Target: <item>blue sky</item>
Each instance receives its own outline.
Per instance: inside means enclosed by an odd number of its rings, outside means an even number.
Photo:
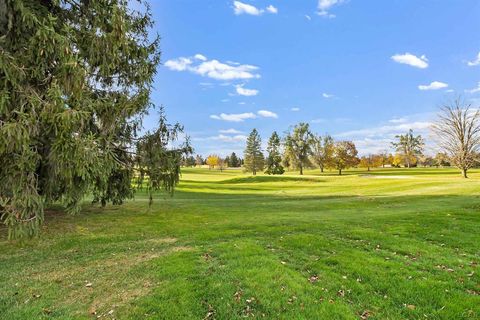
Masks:
[[[429,138],[428,127],[440,105],[460,94],[478,105],[480,100],[480,0],[306,0],[298,1],[264,0],[235,1],[164,0],[151,2],[156,31],[161,36],[162,62],[155,79],[153,99],[156,105],[164,104],[169,120],[181,122],[192,139],[196,152],[201,154],[243,152],[245,136],[256,127],[265,142],[273,130],[282,134],[298,122],[309,122],[314,132],[331,134],[337,139],[354,140],[361,154],[388,149],[393,136],[411,128]],[[144,122],[147,129],[156,120],[153,112]]]

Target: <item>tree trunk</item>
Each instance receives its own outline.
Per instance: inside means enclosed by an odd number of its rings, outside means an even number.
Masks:
[[[304,166],[300,165],[300,175],[303,175],[303,167]]]
[[[462,174],[463,178],[468,178],[467,173],[467,169],[465,168],[462,169]]]
[[[325,172],[324,171],[324,167],[322,166],[319,168],[321,169],[321,173]]]
[[[369,168],[368,166],[367,171],[370,171],[370,167]]]
[[[342,175],[342,169],[339,169],[339,175]]]

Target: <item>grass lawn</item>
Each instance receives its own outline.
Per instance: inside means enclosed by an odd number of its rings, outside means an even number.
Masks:
[[[221,172],[204,169],[185,169],[175,198],[158,195],[150,210],[145,195],[141,193],[123,206],[109,206],[104,209],[86,204],[82,214],[72,217],[54,209],[49,211],[40,237],[24,244],[5,241],[6,229],[0,229],[0,319],[7,319],[194,319],[238,319],[247,317],[278,319],[480,319],[480,171],[472,172],[468,180],[461,179],[458,171],[449,169],[378,169],[368,173],[364,170],[350,171],[340,177],[328,172],[309,171],[304,177],[291,173],[281,176],[248,176],[235,169]]]

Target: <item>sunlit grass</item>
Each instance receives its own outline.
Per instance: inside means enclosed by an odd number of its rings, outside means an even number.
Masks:
[[[472,172],[469,180],[462,179],[456,169],[404,169],[350,170],[340,177],[333,172],[307,171],[303,177],[289,171],[283,176],[251,176],[235,170],[184,169],[181,183],[174,197],[156,195],[154,205],[149,209],[144,192],[137,192],[136,199],[122,206],[109,206],[103,209],[87,204],[80,215],[72,218],[55,209],[49,210],[41,237],[24,244],[0,241],[0,319],[89,319],[97,317],[124,319],[229,319],[248,317],[278,319],[398,319],[478,319],[480,315],[480,279],[477,265],[480,261],[480,171]]]

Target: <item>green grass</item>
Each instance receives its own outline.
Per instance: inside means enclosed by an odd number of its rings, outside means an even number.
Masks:
[[[158,195],[150,210],[145,195],[139,192],[134,200],[122,206],[108,206],[105,210],[87,204],[81,214],[72,218],[55,209],[49,210],[40,238],[23,244],[5,241],[5,229],[0,229],[0,319],[91,319],[96,317],[122,319],[240,319],[246,317],[276,319],[444,319],[480,319],[480,313],[480,208],[480,171],[472,172],[470,179],[464,181],[454,169],[417,169],[352,170],[340,177],[331,172],[308,171],[304,177],[289,173],[283,176],[248,176],[232,169],[222,172],[199,169],[184,169],[182,181],[174,198]]]

